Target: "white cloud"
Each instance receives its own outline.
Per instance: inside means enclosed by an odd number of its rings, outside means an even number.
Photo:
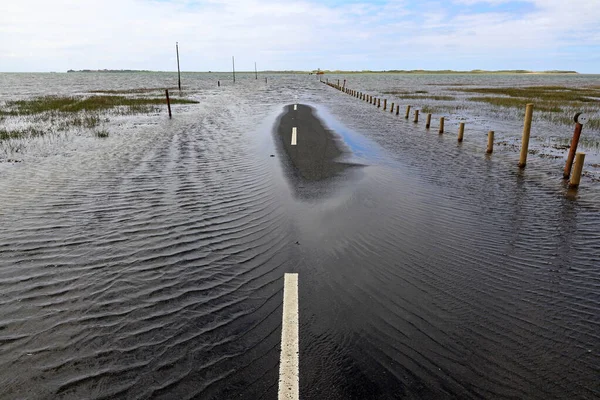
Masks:
[[[533,10],[524,15],[513,12],[476,12],[477,4],[499,5],[507,0],[457,0],[453,3],[421,3],[417,6],[404,1],[389,1],[382,6],[367,2],[330,6],[318,1],[234,0],[177,0],[169,1],[117,0],[94,1],[88,0],[22,0],[2,2],[0,6],[0,71],[41,71],[89,68],[122,68],[172,70],[174,63],[174,42],[180,41],[183,70],[229,70],[231,55],[235,55],[237,68],[251,70],[256,59],[260,68],[275,69],[346,68],[350,69],[459,68],[510,68],[599,70],[585,50],[600,47],[600,1],[574,0],[567,2],[556,0],[530,0]],[[559,52],[574,55],[578,51],[581,57],[557,58],[543,55],[548,52]],[[526,65],[514,66],[516,61]]]

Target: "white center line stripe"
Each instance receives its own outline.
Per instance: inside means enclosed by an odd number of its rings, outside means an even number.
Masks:
[[[281,350],[279,374],[279,381],[278,400],[299,400],[299,332],[298,325],[299,321],[298,302],[298,273],[285,273],[284,278],[283,309]]]
[[[294,106],[294,110],[297,110],[297,106],[296,103]]]
[[[293,126],[292,131],[291,145],[296,145],[297,143],[297,128]]]

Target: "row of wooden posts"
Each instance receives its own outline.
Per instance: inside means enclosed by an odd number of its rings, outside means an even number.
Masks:
[[[568,183],[570,188],[578,188],[581,178],[585,157],[585,153],[581,152],[576,152],[578,142],[581,131],[581,124],[577,122],[574,136],[570,147],[569,154],[563,175],[565,179],[571,178]],[[534,104],[526,104],[525,118],[522,139],[522,145],[520,153],[519,168],[525,168],[527,161],[530,134],[531,130],[533,111]],[[332,87],[352,96],[381,108],[381,99],[346,87],[346,79],[341,86],[338,79],[337,84],[331,83],[327,79],[324,83]],[[494,137],[494,131],[489,131],[486,151],[487,155],[493,153]],[[458,142],[462,142],[464,138],[465,123],[461,122],[459,126],[458,137]],[[390,113],[400,114],[400,106],[392,102],[390,108]],[[442,116],[439,120],[439,134],[443,134],[445,118]],[[432,114],[428,113],[426,119],[426,129],[429,129],[431,125]],[[411,105],[406,105],[405,119],[410,119]],[[414,123],[419,122],[419,111],[417,108],[414,112]],[[387,112],[387,99],[383,99],[383,110]],[[571,176],[571,171],[573,164],[573,158],[575,162]]]

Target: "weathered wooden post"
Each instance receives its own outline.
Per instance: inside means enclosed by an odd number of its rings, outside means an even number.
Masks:
[[[396,115],[399,115],[399,105],[396,105]]]
[[[381,106],[381,99],[379,99],[381,98],[377,99],[377,107],[380,108]]]
[[[459,126],[458,138],[458,142],[462,142],[463,141],[464,131],[465,123],[463,122],[461,122]]]
[[[491,154],[493,152],[494,136],[494,131],[489,131],[488,134],[487,150],[486,151],[487,154]]]
[[[585,157],[585,153],[579,151],[576,155],[574,168],[573,172],[573,176],[569,183],[569,187],[573,188],[577,188],[579,186],[581,179]]]
[[[394,102],[391,103],[390,112],[393,113],[394,111]]]
[[[428,113],[426,121],[426,129],[429,129],[430,128],[432,115],[431,113]]]
[[[532,120],[533,108],[533,104],[527,104],[526,107],[524,126],[523,130],[522,139],[522,146],[520,154],[520,160],[518,166],[523,169],[526,166],[528,151],[529,140],[531,128]]]
[[[419,115],[419,110],[415,110],[414,117],[413,123],[414,121],[414,123],[418,123]]]
[[[168,89],[165,90],[166,96],[166,102],[167,102],[169,118],[171,119],[172,117],[170,102],[170,100],[169,96]]]
[[[387,110],[387,99],[384,99],[384,105],[383,109],[384,111]]]
[[[581,113],[575,113],[574,120],[576,124],[575,130],[572,138],[567,160],[564,170],[563,177],[564,179],[568,179],[570,177],[572,165],[577,149],[579,140],[582,130],[583,124],[587,121],[587,117]]]
[[[220,80],[218,80],[218,87],[220,87]]]
[[[440,117],[439,134],[443,134],[444,132],[444,123],[445,119],[444,117]]]

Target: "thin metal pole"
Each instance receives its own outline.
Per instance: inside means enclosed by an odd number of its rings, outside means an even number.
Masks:
[[[258,78],[257,74],[257,70],[256,61],[255,64],[255,77],[256,81]]]
[[[181,90],[181,84],[180,67],[179,55],[178,46],[178,42],[176,42],[177,61],[178,73],[178,86],[180,92]]]
[[[233,81],[235,84],[235,65],[234,56],[232,56],[233,72]]]

